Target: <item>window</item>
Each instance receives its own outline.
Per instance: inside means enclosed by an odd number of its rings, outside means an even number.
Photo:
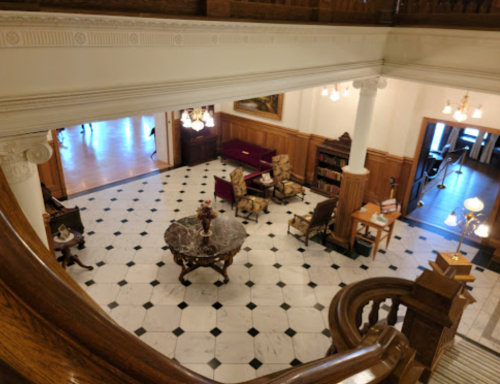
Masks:
[[[472,128],[465,128],[462,135],[462,139],[469,142],[474,143],[476,140],[478,136],[480,131],[478,129]],[[485,141],[488,137],[488,133],[485,133],[484,137],[483,146]]]
[[[443,123],[437,123],[436,126],[431,145],[431,151],[436,151],[438,153],[445,126],[445,124]]]

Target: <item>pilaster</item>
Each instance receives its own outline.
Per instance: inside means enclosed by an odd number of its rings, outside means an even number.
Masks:
[[[6,137],[0,138],[0,164],[9,185],[23,212],[44,244],[48,246],[43,216],[44,211],[45,212],[37,166],[49,160],[52,155],[52,150],[47,141],[47,131],[24,135]]]

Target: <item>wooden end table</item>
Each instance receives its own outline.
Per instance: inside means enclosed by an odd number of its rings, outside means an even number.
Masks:
[[[229,283],[229,278],[227,272],[228,267],[232,265],[234,256],[239,252],[247,236],[245,229],[241,223],[231,217],[219,215],[216,219],[212,220],[210,228],[212,235],[208,237],[201,236],[202,226],[200,220],[193,216],[186,217],[179,220],[170,225],[166,230],[164,238],[174,257],[174,262],[182,268],[179,277],[181,283],[185,283],[184,276],[200,267],[208,267],[213,269],[224,277],[224,283]],[[221,268],[218,263],[224,263]]]
[[[62,266],[65,270],[69,262],[73,261],[81,267],[90,270],[95,269],[91,266],[87,266],[82,263],[77,255],[72,254],[71,247],[78,246],[80,250],[85,243],[83,235],[79,232],[70,229],[69,231],[75,236],[70,241],[62,242],[57,241],[57,233],[53,238],[54,247],[55,251],[61,251],[63,256]]]
[[[264,189],[264,197],[267,199],[271,200],[275,203],[282,206],[282,202],[275,197],[272,192],[274,188],[277,183],[277,180],[273,178],[271,183],[263,183],[260,178],[253,179],[253,183],[260,187],[260,189]]]
[[[373,222],[372,217],[374,213],[380,214],[380,206],[372,203],[368,203],[363,207],[366,208],[366,212],[355,211],[351,216],[353,220],[350,243],[351,250],[354,245],[355,238],[360,238],[374,244],[373,259],[375,259],[379,246],[380,241],[387,239],[386,248],[388,247],[391,239],[395,221],[402,214],[399,212],[395,212],[384,214],[384,217],[388,219],[387,223],[384,224]],[[374,228],[377,232],[375,240],[372,240],[365,237],[368,233],[370,228]],[[358,230],[358,224],[361,224],[364,229],[364,237]],[[382,238],[382,233],[386,234]]]

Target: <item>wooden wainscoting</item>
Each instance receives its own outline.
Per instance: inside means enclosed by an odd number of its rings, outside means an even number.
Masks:
[[[47,188],[51,190],[53,196],[59,199],[67,197],[67,193],[59,150],[59,145],[56,131],[52,129],[52,140],[48,142],[53,151],[53,155],[48,162],[38,165],[38,169],[41,182],[45,184]]]
[[[265,147],[277,150],[277,154],[289,154],[292,167],[292,177],[302,183],[312,184],[313,179],[317,146],[323,143],[328,138],[320,135],[302,133],[295,130],[221,112],[220,117],[220,124],[222,131],[222,142],[236,138]],[[405,195],[408,175],[412,165],[413,159],[404,157],[395,156],[383,151],[369,148],[365,167],[371,172],[364,198],[365,201],[376,202],[389,198],[390,194],[390,177],[400,178],[399,186],[396,197],[401,201]]]

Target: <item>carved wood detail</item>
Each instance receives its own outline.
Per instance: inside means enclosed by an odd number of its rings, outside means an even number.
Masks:
[[[38,170],[41,182],[45,184],[47,188],[51,190],[53,196],[59,199],[67,197],[67,193],[60,155],[59,147],[55,131],[53,131],[53,140],[48,142],[54,152],[48,162],[38,165]]]

